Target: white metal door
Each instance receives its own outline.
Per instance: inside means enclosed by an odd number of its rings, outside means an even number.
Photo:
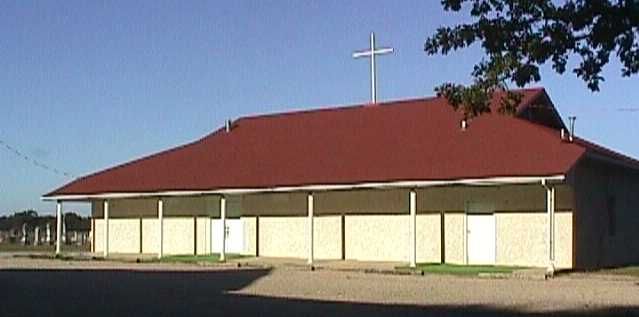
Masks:
[[[495,219],[494,214],[467,214],[467,241],[468,263],[471,264],[495,264]]]
[[[244,253],[244,227],[241,219],[226,219],[226,240],[225,251],[228,253]],[[214,253],[219,253],[222,248],[222,222],[218,219],[212,219],[212,245]]]

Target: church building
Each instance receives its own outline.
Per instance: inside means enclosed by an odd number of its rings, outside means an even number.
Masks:
[[[506,265],[559,269],[613,266],[639,262],[639,161],[579,138],[566,127],[544,88],[519,90],[523,99],[514,116],[496,113],[500,96],[494,96],[493,112],[467,121],[440,97],[242,117],[227,124],[199,140],[79,178],[47,194],[42,198],[57,202],[58,218],[65,201],[92,203],[92,250],[107,256],[114,253],[167,255],[220,253],[222,258],[230,253],[264,257],[302,258],[308,261],[329,260],[391,261],[413,265],[426,262],[440,263]]]

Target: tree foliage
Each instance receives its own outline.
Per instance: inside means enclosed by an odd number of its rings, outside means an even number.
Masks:
[[[600,83],[605,80],[602,76],[603,67],[610,62],[611,54],[616,54],[622,66],[621,75],[625,77],[636,75],[639,71],[639,0],[569,0],[557,5],[550,0],[441,0],[444,10],[458,12],[468,8],[473,22],[449,27],[442,27],[426,40],[424,48],[428,55],[446,54],[469,46],[476,42],[480,43],[486,55],[472,70],[473,83],[469,85],[445,83],[435,89],[438,95],[446,97],[455,109],[461,109],[468,118],[490,111],[489,104],[495,90],[508,90],[508,85],[513,83],[519,87],[541,80],[540,66],[549,62],[557,73],[562,74],[567,70],[569,57],[577,57],[580,61],[572,69],[573,73],[584,81],[590,90],[598,92]],[[521,95],[509,91],[501,100],[500,112],[513,113],[521,100]]]

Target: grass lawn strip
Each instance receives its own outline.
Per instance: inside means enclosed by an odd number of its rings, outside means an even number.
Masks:
[[[179,263],[191,263],[196,264],[203,263],[201,264],[212,263],[222,263],[220,260],[219,254],[212,254],[210,255],[175,255],[165,256],[159,259],[148,260],[151,262]],[[240,258],[245,257],[238,254],[226,254],[226,259],[228,260]]]
[[[474,276],[481,274],[493,274],[497,273],[502,274],[509,274],[517,270],[524,269],[524,267],[508,266],[478,265],[459,265],[451,264],[429,263],[419,263],[415,269],[412,269],[408,267],[400,267],[399,270],[410,270],[421,271],[427,274],[446,274],[451,275]]]

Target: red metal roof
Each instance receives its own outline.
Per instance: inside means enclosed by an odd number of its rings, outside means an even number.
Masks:
[[[497,114],[487,114],[473,120],[465,132],[460,129],[460,115],[452,110],[443,98],[429,98],[368,105],[341,107],[239,118],[234,122],[231,132],[227,133],[222,128],[197,141],[80,178],[46,195],[87,195],[105,193],[122,193],[243,188],[262,188],[286,186],[354,184],[369,182],[444,180],[471,178],[528,176],[549,176],[567,173],[587,149],[583,145],[561,141],[557,130],[519,118]],[[525,96],[521,107],[526,107],[541,95],[545,95],[543,89],[522,90]]]

